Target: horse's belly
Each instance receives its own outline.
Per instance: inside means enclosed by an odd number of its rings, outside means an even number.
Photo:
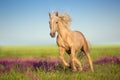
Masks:
[[[79,50],[83,47],[84,43],[84,42],[81,38],[77,38],[74,42],[73,44],[75,49],[76,49],[77,52]]]

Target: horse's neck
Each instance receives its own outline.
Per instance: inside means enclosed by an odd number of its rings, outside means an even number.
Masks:
[[[68,33],[69,35],[70,28],[69,30],[66,26],[65,28],[66,24],[65,26],[61,21],[58,25],[58,36],[62,38],[65,38]]]

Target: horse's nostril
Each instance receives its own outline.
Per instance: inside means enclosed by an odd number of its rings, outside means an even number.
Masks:
[[[51,38],[52,37],[55,37],[55,33],[50,33]]]
[[[50,33],[50,36],[52,36],[52,33]]]

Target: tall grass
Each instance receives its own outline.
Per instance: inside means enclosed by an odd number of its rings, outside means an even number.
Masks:
[[[99,65],[96,65],[95,68],[95,72],[93,73],[89,71],[85,71],[73,73],[69,70],[64,70],[64,69],[60,71],[60,70],[53,71],[47,72],[45,72],[45,71],[41,69],[33,70],[29,70],[22,72],[21,72],[16,69],[12,70],[11,72],[5,73],[0,75],[0,80],[119,80],[120,78],[120,65],[114,64],[103,64]]]

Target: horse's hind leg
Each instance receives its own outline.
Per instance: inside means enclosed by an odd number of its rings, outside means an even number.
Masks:
[[[92,60],[90,56],[89,52],[85,52],[86,55],[88,59],[90,66],[92,72],[94,72]]]
[[[61,47],[59,47],[59,52],[61,61],[62,61],[65,66],[69,67],[69,65],[64,59],[64,55],[65,49]]]

